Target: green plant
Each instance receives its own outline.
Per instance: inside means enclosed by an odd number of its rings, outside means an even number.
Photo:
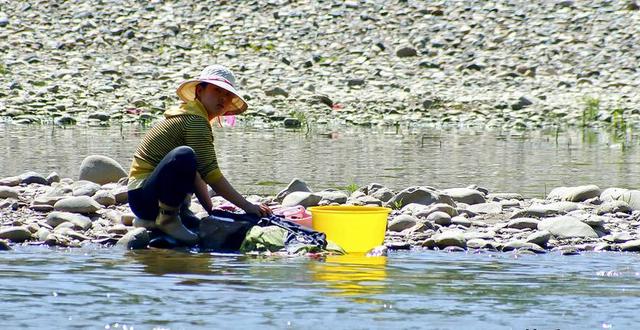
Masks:
[[[611,138],[615,143],[621,143],[623,150],[628,147],[628,143],[627,134],[629,126],[624,114],[624,109],[620,108],[617,108],[612,111],[612,118],[611,123],[609,126],[609,130]]]
[[[401,199],[399,200],[397,200],[392,203],[395,210],[396,209],[401,209],[403,205],[403,200]]]
[[[353,194],[355,191],[359,189],[358,185],[353,182],[344,187],[344,188],[349,194]]]
[[[4,75],[9,73],[8,69],[2,64],[0,64],[0,75]]]
[[[587,126],[591,122],[596,121],[598,113],[600,109],[600,99],[591,97],[584,97],[585,106],[582,112],[582,126]]]

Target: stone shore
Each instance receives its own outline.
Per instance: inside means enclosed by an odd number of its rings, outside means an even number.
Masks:
[[[328,190],[314,191],[298,178],[294,180],[275,196],[247,196],[250,201],[267,203],[273,206],[358,205],[386,206],[393,209],[388,219],[385,246],[390,249],[435,249],[449,251],[495,251],[523,253],[543,253],[554,251],[564,254],[577,254],[583,251],[640,251],[640,191],[611,187],[603,189],[594,185],[555,188],[543,199],[525,199],[517,193],[495,192],[476,186],[442,189],[425,186],[417,186],[396,190],[373,183],[353,191]],[[91,244],[110,246],[118,245],[127,248],[146,248],[150,238],[145,229],[133,227],[134,217],[127,203],[126,174],[119,164],[105,156],[90,156],[82,162],[79,179],[61,178],[54,172],[46,176],[33,172],[0,179],[0,249],[9,249],[16,245],[42,245],[66,247],[75,247]],[[199,216],[207,215],[194,197],[190,209]],[[221,205],[226,201],[214,196],[214,205]]]
[[[636,1],[429,1],[335,1],[331,2],[266,0],[262,1],[169,1],[79,2],[73,6],[45,0],[37,3],[0,1],[0,86],[0,117],[11,118],[12,123],[39,123],[107,125],[111,122],[145,122],[160,117],[163,110],[177,102],[175,87],[186,78],[194,77],[207,63],[227,64],[239,76],[240,88],[252,106],[245,121],[257,125],[298,125],[306,123],[339,123],[359,125],[461,125],[523,129],[565,125],[605,126],[622,122],[632,126],[640,123],[640,69],[640,11]]]

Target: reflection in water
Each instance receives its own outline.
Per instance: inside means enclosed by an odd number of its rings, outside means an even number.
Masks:
[[[191,254],[184,252],[169,250],[158,249],[156,250],[141,250],[127,251],[125,256],[132,259],[144,266],[144,272],[155,275],[180,274],[199,274],[208,275],[214,272],[211,266],[211,257],[207,254],[202,253],[196,254]]]
[[[353,254],[339,256],[328,256],[324,262],[311,262],[307,264],[313,281],[326,283],[329,288],[335,289],[334,294],[340,296],[356,296],[380,294],[385,292],[387,273],[385,256],[367,257],[363,255]]]
[[[529,197],[539,197],[546,193],[544,189],[564,185],[596,184],[602,188],[619,186],[629,188],[637,187],[640,183],[640,153],[628,151],[638,147],[638,139],[621,146],[599,132],[524,132],[520,133],[484,130],[394,129],[371,129],[341,128],[338,136],[327,138],[320,129],[307,136],[301,133],[282,129],[263,130],[232,128],[215,129],[216,150],[221,168],[239,190],[246,194],[274,194],[295,177],[303,178],[314,189],[342,187],[351,183],[361,185],[377,182],[394,189],[402,189],[412,185],[429,185],[438,188],[465,186],[474,183],[485,187],[494,192],[517,192]],[[19,126],[0,123],[0,150],[6,150],[6,157],[0,157],[0,176],[18,175],[30,169],[45,174],[55,170],[63,177],[77,178],[82,159],[91,154],[102,154],[112,157],[126,168],[145,129],[134,126],[98,128],[74,127],[64,129],[49,127]]]

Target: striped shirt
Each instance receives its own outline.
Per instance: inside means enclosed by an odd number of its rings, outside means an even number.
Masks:
[[[165,112],[165,119],[153,127],[146,133],[135,154],[129,174],[129,191],[141,187],[146,179],[161,160],[172,150],[180,146],[189,146],[195,151],[198,171],[205,181],[210,184],[218,180],[222,175],[219,169],[215,153],[214,142],[211,126],[205,109],[199,101],[185,103],[178,107]]]

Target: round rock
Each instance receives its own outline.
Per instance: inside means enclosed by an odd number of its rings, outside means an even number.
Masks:
[[[19,195],[19,193],[18,189],[12,187],[0,186],[0,198],[9,198],[18,199]]]
[[[32,234],[27,228],[22,226],[16,227],[10,227],[0,228],[0,239],[6,239],[18,243],[31,239]]]
[[[100,155],[92,155],[85,158],[80,165],[80,170],[79,179],[93,182],[99,184],[105,184],[111,182],[116,182],[120,179],[127,176],[127,174],[121,165],[114,160],[108,157]]]
[[[417,219],[414,217],[410,215],[404,214],[402,214],[397,216],[389,223],[388,228],[389,231],[398,232],[400,232],[406,229],[414,227],[417,223]]]
[[[93,213],[102,208],[102,206],[90,197],[86,196],[77,196],[75,197],[68,197],[60,200],[54,204],[54,209],[57,211],[69,212],[74,213]]]

